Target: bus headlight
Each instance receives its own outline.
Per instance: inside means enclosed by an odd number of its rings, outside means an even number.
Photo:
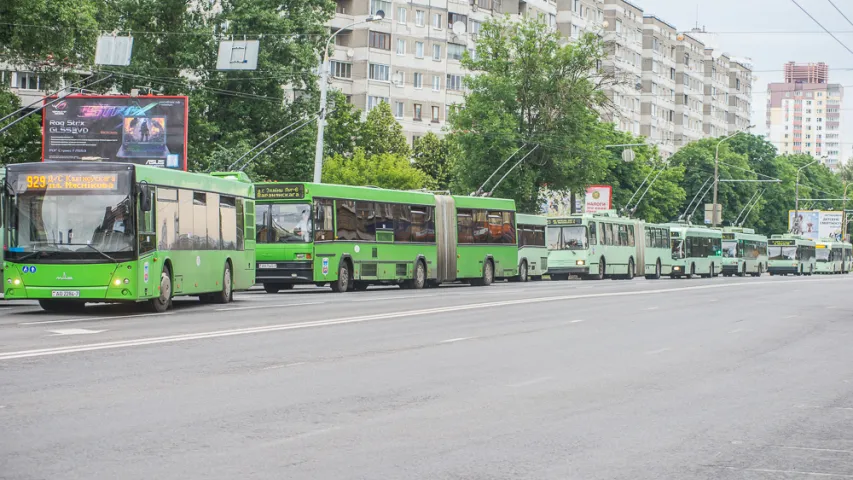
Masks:
[[[681,267],[679,266],[674,266],[673,269],[675,271],[680,271],[681,269]]]
[[[581,266],[585,265],[585,260],[577,260],[576,263],[576,265]]]
[[[12,283],[16,286],[17,286],[21,284],[21,280],[17,278],[12,281]]]

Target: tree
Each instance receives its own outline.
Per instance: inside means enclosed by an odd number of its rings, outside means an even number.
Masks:
[[[0,165],[14,163],[35,162],[40,160],[41,152],[41,129],[40,120],[37,115],[31,115],[0,134]],[[21,108],[21,103],[17,96],[4,87],[0,87],[0,119]],[[0,124],[0,128],[19,118],[19,116],[15,116]]]
[[[474,192],[514,151],[519,151],[494,180],[498,179],[535,147],[534,151],[513,171],[495,191],[494,195],[515,199],[520,210],[536,211],[539,186],[547,183],[552,188],[582,190],[603,169],[609,154],[600,147],[597,109],[607,101],[592,75],[598,75],[597,63],[605,57],[602,41],[592,33],[564,46],[560,35],[538,21],[525,17],[519,23],[504,17],[491,20],[481,26],[475,56],[465,55],[461,64],[474,74],[464,79],[466,89],[465,104],[449,117],[450,141],[454,143],[453,185],[455,191]],[[486,191],[494,187],[488,184]]]
[[[382,153],[368,156],[363,149],[357,148],[352,157],[336,155],[325,161],[322,178],[324,183],[364,186],[371,186],[401,190],[410,190],[434,187],[434,180],[423,172],[412,165],[407,157],[389,153]]]
[[[361,127],[361,137],[358,144],[367,155],[386,154],[392,154],[404,157],[409,157],[411,152],[401,126],[394,117],[389,104],[384,101],[368,112],[365,123]]]
[[[436,183],[437,188],[444,190],[449,189],[451,167],[449,157],[450,154],[447,140],[439,137],[432,132],[428,132],[415,143],[413,156],[414,162],[414,166],[434,179]]]

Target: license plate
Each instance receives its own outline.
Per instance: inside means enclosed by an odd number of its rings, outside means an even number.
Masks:
[[[56,290],[52,291],[52,297],[77,297],[81,296],[79,291],[64,290]]]
[[[271,264],[268,263],[264,264],[259,264],[258,267],[260,269],[275,269],[277,268],[277,264]]]

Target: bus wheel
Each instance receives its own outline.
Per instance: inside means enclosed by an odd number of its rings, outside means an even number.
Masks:
[[[691,264],[690,273],[689,273],[684,276],[688,279],[692,279],[695,275],[695,264]]]
[[[494,268],[492,263],[490,260],[486,260],[483,267],[483,274],[482,278],[478,279],[472,279],[470,284],[477,286],[490,286],[494,279]]]
[[[160,292],[159,296],[150,300],[149,305],[152,310],[157,313],[162,313],[170,308],[172,299],[172,290],[171,273],[168,266],[164,266],[162,273],[161,271]]]
[[[528,275],[528,269],[527,262],[525,261],[520,265],[519,269],[519,273],[517,277],[518,281],[523,283],[528,281],[529,280]]]
[[[738,273],[737,271],[737,276],[740,277],[745,277],[747,272],[746,271],[746,264],[744,264],[742,269],[739,269]]]
[[[660,260],[658,259],[656,263],[655,269],[655,273],[651,275],[646,275],[645,278],[648,279],[652,280],[656,280],[661,278],[661,269],[662,271]]]
[[[279,292],[281,288],[281,285],[277,284],[265,283],[263,286],[265,292],[270,294],[274,294]]]
[[[334,292],[342,293],[347,292],[350,286],[350,269],[349,264],[346,260],[342,260],[339,265],[338,273],[338,277],[336,281],[331,282],[331,287]]]
[[[41,299],[39,302],[40,307],[47,312],[60,313],[65,313],[82,312],[85,308],[85,302],[56,300],[52,299]]]
[[[601,280],[605,278],[606,266],[606,260],[602,257],[599,262],[598,274],[592,278],[596,280]]]
[[[225,304],[231,302],[233,299],[233,289],[231,267],[230,263],[226,262],[225,265],[222,282],[222,291],[212,294],[214,303],[219,304]]]
[[[634,278],[635,274],[635,266],[633,258],[631,258],[630,260],[629,258],[628,270],[625,278],[628,280],[632,280]]]

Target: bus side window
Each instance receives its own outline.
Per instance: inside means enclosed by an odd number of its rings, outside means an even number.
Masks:
[[[534,228],[534,244],[542,247],[546,247],[545,232],[545,226],[538,226]]]
[[[142,254],[155,250],[157,246],[156,241],[155,214],[154,199],[155,189],[150,188],[150,200],[152,208],[147,211],[138,210],[139,253]]]
[[[314,215],[315,241],[324,241],[333,240],[334,236],[333,209],[332,200],[328,199],[315,199],[314,208]]]
[[[237,229],[236,200],[234,197],[224,196],[220,196],[219,201],[219,220],[220,228],[221,248],[224,250],[235,250],[237,246]]]
[[[635,230],[633,225],[628,225],[627,228],[628,236],[627,234],[628,245],[631,246],[635,246]]]
[[[591,221],[589,224],[589,245],[592,246],[597,244],[597,235],[596,222]]]

